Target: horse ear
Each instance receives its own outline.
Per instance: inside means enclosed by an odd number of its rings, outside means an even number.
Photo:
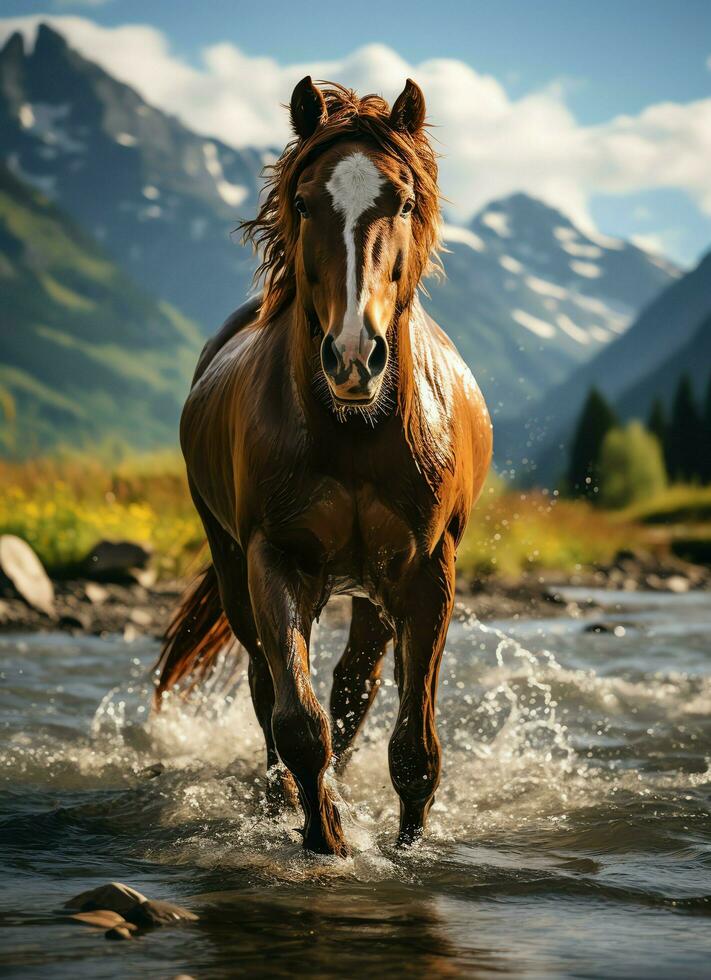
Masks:
[[[420,130],[424,123],[426,111],[425,99],[421,89],[413,80],[408,78],[404,90],[398,97],[393,106],[390,117],[391,126],[396,130],[413,134]]]
[[[325,122],[327,118],[327,112],[325,100],[319,88],[314,85],[310,76],[305,76],[296,86],[292,94],[290,105],[291,120],[295,134],[303,139],[310,137],[321,123]]]

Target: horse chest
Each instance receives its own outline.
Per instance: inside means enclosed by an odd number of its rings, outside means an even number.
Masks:
[[[289,550],[306,570],[325,574],[332,591],[372,595],[378,592],[381,586],[399,577],[416,554],[415,536],[397,507],[382,497],[370,483],[351,487],[331,478],[325,478],[313,487],[308,504],[301,512],[282,524],[276,535],[281,545]]]

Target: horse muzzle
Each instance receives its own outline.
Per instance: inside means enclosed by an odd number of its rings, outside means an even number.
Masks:
[[[321,364],[334,398],[340,402],[354,404],[366,404],[374,401],[379,393],[388,359],[389,352],[386,340],[378,334],[371,334],[364,326],[354,340],[345,340],[330,333],[326,334],[321,345]]]

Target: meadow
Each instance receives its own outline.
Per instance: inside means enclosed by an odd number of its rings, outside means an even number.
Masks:
[[[36,551],[50,573],[57,578],[70,576],[77,564],[100,538],[133,540],[149,547],[153,553],[152,563],[161,579],[181,577],[191,571],[204,547],[204,533],[190,499],[182,461],[177,453],[126,456],[121,462],[107,462],[97,457],[62,455],[21,462],[0,461],[0,533],[13,533],[25,539]],[[569,574],[610,562],[621,549],[652,551],[663,556],[678,542],[692,542],[689,548],[707,549],[711,540],[711,487],[671,486],[649,501],[620,511],[604,510],[585,501],[560,498],[557,492],[513,490],[492,476],[476,508],[459,551],[458,566],[461,576],[513,580],[527,573],[554,571]]]

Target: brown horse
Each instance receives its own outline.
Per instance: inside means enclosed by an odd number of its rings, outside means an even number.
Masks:
[[[342,768],[375,694],[386,645],[393,639],[400,709],[389,749],[390,775],[400,799],[399,843],[408,845],[421,835],[440,777],[440,747],[435,726],[436,681],[453,604],[456,548],[488,470],[492,447],[491,423],[479,388],[451,342],[422,309],[416,292],[421,279],[435,264],[440,220],[436,161],[424,128],[425,105],[421,90],[410,80],[392,108],[374,94],[361,98],[335,84],[321,90],[307,76],[294,89],[290,113],[296,136],[272,169],[268,193],[255,220],[245,223],[246,234],[261,250],[264,294],[240,308],[205,347],[181,419],[181,441],[194,500],[205,527],[213,563],[185,599],[170,629],[162,652],[157,697],[183,677],[204,675],[233,634],[248,652],[251,698],[266,741],[269,799],[276,804],[299,798],[305,814],[304,846],[315,852],[343,855],[348,852],[338,812],[323,776],[332,761]],[[352,619],[347,647],[334,672],[330,721],[316,698],[310,680],[309,641],[312,624],[332,594],[352,595]]]

